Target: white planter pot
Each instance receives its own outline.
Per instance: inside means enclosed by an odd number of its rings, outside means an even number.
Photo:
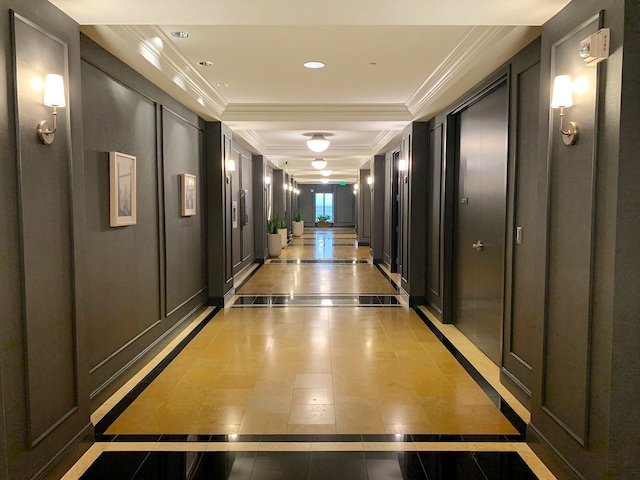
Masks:
[[[268,255],[271,257],[278,257],[281,255],[282,247],[282,238],[280,234],[267,234],[268,246]]]
[[[287,246],[288,240],[288,231],[285,227],[285,229],[278,229],[278,232],[281,236],[281,244],[282,248],[285,248]]]
[[[294,237],[301,237],[303,234],[304,225],[303,221],[297,222],[294,221],[292,224],[293,234]]]

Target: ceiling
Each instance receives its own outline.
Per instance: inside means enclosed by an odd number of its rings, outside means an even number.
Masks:
[[[426,120],[449,104],[539,35],[539,26],[565,6],[570,0],[326,0],[317,3],[304,0],[122,0],[49,0],[79,23],[84,33],[207,120],[221,120],[232,128],[235,140],[253,152],[265,155],[276,167],[285,169],[300,183],[317,183],[322,176],[309,163],[318,156],[327,160],[332,182],[356,182],[358,169],[365,167],[373,156],[399,144],[400,131],[413,120]],[[306,148],[304,133],[323,132],[332,134],[330,148],[320,155]],[[314,70],[303,68],[304,61],[324,61],[326,68]],[[188,32],[189,38],[176,38],[170,34],[176,31]],[[210,66],[197,65],[202,61],[211,62]]]

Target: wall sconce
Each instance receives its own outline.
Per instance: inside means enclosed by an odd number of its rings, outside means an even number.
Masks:
[[[285,192],[288,191],[289,186],[287,185],[289,184],[283,184],[283,189]]]
[[[403,159],[400,159],[398,163],[398,168],[400,172],[408,171],[407,170],[408,166],[407,165],[407,161]]]
[[[267,176],[264,179],[265,186],[266,185],[270,185],[271,183],[271,177]]]
[[[563,126],[564,108],[572,107],[572,81],[570,75],[560,75],[555,77],[552,98],[551,107],[555,109],[560,107],[560,130],[563,136],[563,142],[568,146],[575,144],[578,140],[579,132],[578,126],[576,122],[569,122],[566,131]]]
[[[367,184],[369,185],[373,185],[373,178],[370,176],[368,176],[367,179]]]
[[[61,75],[53,74],[47,74],[45,82],[44,96],[43,105],[53,107],[53,129],[48,129],[49,123],[45,120],[40,121],[37,126],[37,135],[39,140],[46,145],[50,145],[54,140],[54,135],[57,129],[57,107],[65,107],[66,105],[64,90],[64,83]]]
[[[236,167],[235,160],[231,159],[227,160],[226,159],[225,165],[226,163],[226,171],[229,173],[233,173],[236,171]]]

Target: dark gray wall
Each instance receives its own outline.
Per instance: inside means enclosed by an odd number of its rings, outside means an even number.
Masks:
[[[27,479],[44,470],[87,434],[91,436],[89,389],[87,330],[87,298],[83,288],[88,281],[84,267],[87,254],[84,239],[84,175],[82,159],[82,113],[79,26],[45,0],[22,1],[1,0],[0,34],[2,38],[0,86],[0,147],[3,153],[0,157],[0,269],[0,362],[2,366],[0,404],[3,413],[0,422],[0,479]],[[42,105],[42,92],[32,89],[31,80],[36,76],[43,79],[48,72],[62,74],[65,82],[67,106],[59,109],[58,128],[53,145],[44,146],[36,139],[35,126],[42,119],[51,120],[51,109]],[[13,28],[9,9],[13,9],[20,17],[15,19]]]
[[[400,237],[399,242],[400,269],[402,287],[409,295],[411,304],[425,304],[425,299],[426,237],[427,227],[427,191],[426,187],[428,171],[427,130],[428,126],[427,122],[414,122],[403,130],[400,158],[407,161],[408,170],[404,172],[398,172],[398,193],[400,201],[399,218]]]
[[[371,174],[371,170],[367,169],[362,169],[359,171],[358,182],[358,187],[356,197],[358,212],[357,219],[358,245],[371,245],[372,230],[371,226],[372,214],[371,192],[367,184],[367,179]]]
[[[301,192],[298,198],[298,202],[299,210],[301,213],[306,226],[315,226],[315,185],[311,184],[303,184],[299,186]]]
[[[502,382],[510,385],[510,389],[525,406],[530,406],[531,380],[531,367],[535,353],[534,345],[530,340],[531,332],[540,330],[541,311],[536,309],[534,297],[529,293],[535,289],[534,276],[529,273],[535,269],[536,242],[537,184],[530,179],[535,178],[538,161],[538,121],[540,78],[540,51],[541,43],[539,38],[517,55],[511,63],[510,102],[510,137],[516,141],[509,150],[509,180],[508,219],[506,243],[505,298],[503,353],[501,374]],[[517,243],[516,232],[518,228],[522,228],[521,243]]]
[[[267,231],[266,226],[268,218],[267,206],[268,202],[267,198],[270,192],[271,184],[267,185],[264,180],[268,175],[270,179],[273,173],[267,170],[265,158],[261,155],[253,155],[252,159],[253,173],[253,185],[252,189],[253,203],[253,218],[249,220],[253,224],[254,232],[254,257],[259,263],[263,263],[267,256]]]
[[[254,200],[253,177],[253,159],[251,153],[234,143],[233,148],[232,157],[236,163],[236,171],[232,176],[232,202],[236,202],[237,208],[237,224],[235,228],[232,228],[232,236],[233,240],[232,245],[233,269],[234,275],[240,272],[255,260],[254,233]],[[240,209],[241,205],[240,196],[240,190],[248,190],[249,217],[249,221],[248,225],[242,226]]]
[[[87,283],[89,326],[87,341],[90,348],[90,375],[93,404],[98,405],[130,375],[124,371],[135,361],[158,343],[199,307],[205,303],[206,289],[204,146],[204,122],[85,36],[81,38],[85,179],[87,273],[91,281]],[[137,225],[109,227],[109,151],[116,151],[136,156],[137,180]],[[196,216],[180,216],[180,173],[197,175]]]
[[[632,406],[638,399],[638,382],[629,375],[638,368],[637,342],[640,332],[638,294],[640,252],[638,248],[637,193],[639,175],[637,159],[638,95],[628,82],[632,78],[637,86],[639,9],[636,1],[586,1],[574,1],[543,26],[539,138],[541,162],[537,171],[539,214],[536,219],[537,243],[535,300],[542,313],[543,324],[536,341],[536,355],[533,361],[532,414],[529,438],[537,452],[548,460],[555,458],[586,478],[636,478],[639,467],[640,449],[636,440],[640,421],[637,408]],[[564,145],[558,132],[558,112],[549,109],[552,77],[560,73],[588,79],[587,92],[574,96],[574,106],[566,111],[567,119],[578,122],[581,129],[579,142],[570,148]],[[575,44],[601,26],[611,27],[611,57],[596,68],[584,66],[575,53]],[[621,105],[627,114],[621,117]]]
[[[206,196],[207,230],[207,256],[209,305],[224,306],[225,301],[232,291],[233,285],[232,228],[232,176],[226,171],[225,160],[232,158],[232,133],[230,128],[220,122],[205,122],[205,163],[207,192]]]
[[[371,173],[372,171],[372,185],[367,184],[365,178],[365,185],[361,187],[363,195],[371,195],[371,211],[371,253],[374,263],[378,264],[383,262],[383,239],[385,224],[385,206],[384,202],[385,198],[385,183],[384,179],[385,167],[385,155],[376,155],[372,160]]]

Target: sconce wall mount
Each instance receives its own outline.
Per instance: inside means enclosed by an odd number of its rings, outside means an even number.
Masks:
[[[53,74],[46,74],[43,105],[52,107],[52,112],[53,118],[52,123],[53,127],[51,129],[48,121],[43,120],[38,123],[36,131],[38,139],[45,145],[51,145],[54,140],[57,127],[57,108],[66,106],[64,87],[64,82],[61,75]]]

